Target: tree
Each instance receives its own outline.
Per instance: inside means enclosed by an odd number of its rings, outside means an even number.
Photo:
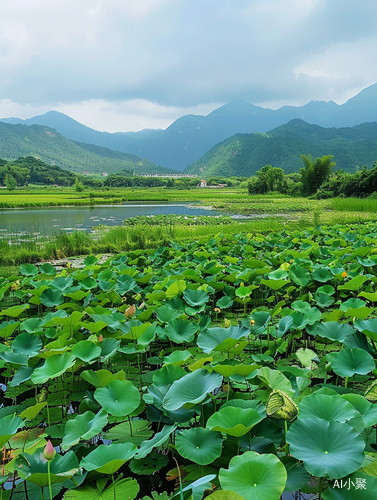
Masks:
[[[17,183],[15,179],[12,175],[7,173],[5,176],[5,185],[9,191],[15,190]]]
[[[74,183],[74,188],[76,192],[82,192],[84,188],[83,187],[82,181],[81,183],[77,177],[76,176],[75,185]]]
[[[329,177],[333,167],[337,164],[331,160],[335,157],[332,155],[328,155],[317,158],[313,161],[311,155],[306,156],[301,154],[301,158],[306,168],[301,168],[300,172],[302,180],[303,190],[303,194],[308,195],[314,194]]]

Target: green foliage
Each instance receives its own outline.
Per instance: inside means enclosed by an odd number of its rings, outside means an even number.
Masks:
[[[5,182],[4,180],[5,185],[9,191],[13,191],[16,188],[17,182],[13,176],[11,174],[7,173],[5,175]]]
[[[321,158],[317,158],[313,161],[310,154],[309,156],[300,155],[305,167],[300,170],[302,182],[303,195],[311,195],[315,193],[328,178],[330,176],[332,168],[336,165],[332,160],[335,156],[331,155],[323,156]]]

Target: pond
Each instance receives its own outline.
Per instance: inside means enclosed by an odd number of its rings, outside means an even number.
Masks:
[[[49,233],[61,230],[70,231],[76,230],[91,231],[93,227],[100,225],[116,226],[121,225],[123,220],[140,215],[195,215],[199,216],[206,215],[219,215],[219,212],[187,203],[183,204],[171,203],[158,204],[133,203],[84,207],[58,207],[38,209],[12,209],[0,211],[0,232],[34,232]]]

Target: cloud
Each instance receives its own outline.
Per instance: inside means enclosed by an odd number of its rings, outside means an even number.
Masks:
[[[175,110],[209,109],[211,104],[224,103],[239,97],[253,103],[279,103],[302,104],[312,99],[332,99],[340,102],[363,88],[377,81],[377,67],[372,64],[377,47],[377,35],[374,24],[377,13],[377,4],[372,0],[249,0],[179,0],[60,0],[2,0],[0,7],[0,98],[20,105],[24,110],[39,109],[74,109],[91,116],[117,122],[128,113],[130,103],[140,105],[134,119],[141,127],[143,112],[156,125],[157,116],[150,109],[170,110],[175,117]],[[161,117],[161,124],[168,120]]]

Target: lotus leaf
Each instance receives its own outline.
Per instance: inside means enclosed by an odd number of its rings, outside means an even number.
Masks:
[[[175,443],[178,452],[181,456],[194,462],[200,465],[208,465],[221,455],[223,439],[220,433],[199,427],[195,427],[178,433],[175,439]]]
[[[101,347],[97,346],[92,342],[88,340],[84,340],[79,342],[73,347],[71,352],[73,356],[80,359],[85,362],[89,363],[94,361],[94,360],[98,359],[101,353]]]
[[[106,412],[112,415],[122,417],[129,415],[132,412],[140,405],[140,395],[138,389],[130,381],[124,380],[111,380],[106,387],[95,389],[94,397]]]
[[[12,343],[12,350],[16,353],[24,354],[31,357],[36,355],[42,347],[42,340],[38,337],[29,333],[22,333],[17,336]]]
[[[207,427],[212,431],[216,431],[223,432],[231,436],[240,437],[247,433],[247,432],[264,418],[254,409],[252,408],[245,409],[237,407],[232,407],[228,406],[223,408],[211,416],[207,422]]]
[[[219,345],[226,340],[230,338],[238,340],[248,336],[250,332],[250,330],[244,327],[238,327],[232,326],[229,328],[222,328],[218,327],[210,328],[202,332],[198,335],[197,344],[205,353],[209,353],[215,349]]]
[[[23,427],[23,422],[19,417],[14,414],[10,414],[0,419],[0,447],[2,448],[6,443],[9,439],[11,437],[15,434],[20,427]]]
[[[352,404],[355,409],[360,413],[363,419],[364,424],[365,428],[373,426],[377,424],[377,406],[368,401],[366,398],[358,394],[345,394],[340,397]]]
[[[156,433],[153,438],[143,442],[135,455],[135,459],[142,459],[150,453],[154,447],[158,447],[164,443],[170,435],[170,434],[174,432],[176,428],[176,425],[171,426],[165,425],[162,431]]]
[[[54,355],[47,358],[43,366],[35,369],[31,377],[32,382],[35,384],[41,384],[45,383],[49,379],[58,377],[64,373],[75,364],[76,357],[71,354],[67,352],[60,355]]]
[[[299,405],[300,411],[300,419],[315,417],[329,421],[345,422],[350,420],[355,417],[355,410],[353,406],[336,394],[324,394],[314,393],[303,400]]]
[[[231,459],[228,469],[220,469],[219,476],[221,487],[226,490],[234,491],[242,496],[246,500],[275,500],[280,497],[284,489],[287,478],[287,473],[285,467],[275,455],[269,454],[260,455],[253,451],[249,451],[240,456],[236,456]]]
[[[92,411],[88,411],[81,415],[77,415],[74,419],[67,421],[63,440],[61,446],[63,450],[66,450],[80,441],[80,439],[85,440],[89,440],[101,432],[108,422],[108,416],[100,410],[96,415]]]
[[[187,403],[189,403],[193,405],[201,402],[208,396],[206,395],[221,386],[223,378],[220,374],[213,373],[209,373],[204,369],[199,369],[186,375],[173,383],[163,400],[163,407],[167,410],[172,411],[177,410]]]
[[[325,323],[321,323],[317,326],[316,331],[319,336],[326,338],[333,341],[343,342],[347,337],[356,331],[349,325],[336,322],[327,322]]]
[[[47,460],[44,458],[42,453],[37,452],[32,455],[24,453],[17,459],[17,468],[18,472],[21,477],[42,488],[49,485]],[[52,485],[53,484],[63,482],[76,474],[80,468],[75,454],[71,451],[62,456],[57,454],[51,462],[50,475]]]
[[[106,386],[113,380],[125,380],[125,375],[124,371],[119,371],[118,373],[114,374],[108,370],[102,369],[103,370],[94,371],[90,370],[86,370],[81,373],[81,376],[84,380],[93,385],[97,388],[102,388]]]
[[[83,458],[80,463],[80,466],[85,468],[88,471],[96,470],[98,472],[105,474],[114,474],[121,466],[135,455],[137,448],[133,443],[126,443],[120,444],[101,445],[95,448],[96,449]]]
[[[358,470],[364,458],[364,451],[365,443],[361,436],[352,427],[347,424],[334,421],[329,422],[321,418],[310,417],[312,418],[299,419],[290,426],[287,435],[287,441],[290,445],[290,453],[296,458],[303,461],[306,469],[309,473],[319,477],[342,478],[355,471]]]
[[[194,336],[198,329],[196,325],[187,320],[179,319],[170,320],[164,330],[165,333],[170,340],[176,343],[190,342],[193,340]]]
[[[372,356],[367,352],[359,348],[350,348],[352,349],[347,349],[334,353],[331,360],[331,365],[334,372],[341,377],[351,377],[356,374],[363,375],[367,374],[375,369],[375,362]]]

